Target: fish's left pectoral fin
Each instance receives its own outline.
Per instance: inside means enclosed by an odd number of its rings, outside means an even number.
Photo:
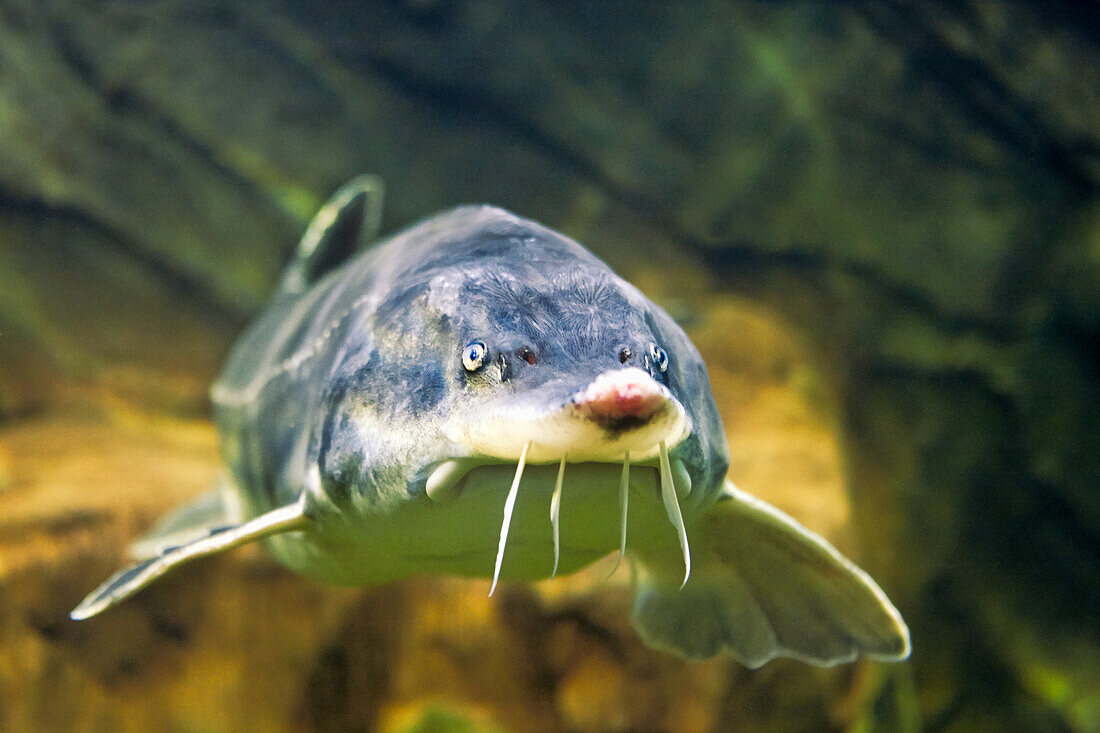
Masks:
[[[678,568],[659,557],[639,556],[641,572],[631,619],[646,643],[691,658],[706,658],[726,650],[747,666],[755,669],[775,657],[791,657],[824,667],[850,661],[860,656],[893,661],[905,659],[910,653],[909,632],[896,609],[875,582],[826,541],[779,510],[727,483],[723,496],[697,520],[692,529],[696,541],[695,568],[688,583],[679,590]]]
[[[214,528],[204,536],[181,545],[162,548],[156,556],[143,559],[117,572],[86,597],[69,615],[74,620],[82,620],[93,616],[126,599],[174,568],[198,558],[214,554],[276,534],[305,528],[309,521],[306,517],[304,501],[300,501],[294,504],[278,508],[241,524]]]

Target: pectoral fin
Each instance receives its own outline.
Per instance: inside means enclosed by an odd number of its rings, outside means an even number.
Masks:
[[[139,561],[117,572],[83,600],[69,615],[73,620],[84,620],[129,597],[175,567],[195,559],[216,553],[278,533],[303,529],[309,521],[304,514],[304,502],[300,501],[294,504],[279,508],[240,524],[212,528],[203,536],[181,545],[164,547],[154,556]]]
[[[723,496],[699,519],[692,531],[698,545],[695,570],[686,586],[679,591],[679,568],[658,556],[640,556],[641,575],[632,615],[633,624],[649,645],[670,650],[690,658],[705,658],[726,650],[753,669],[778,656],[792,657],[825,667],[852,660],[860,655],[887,660],[902,660],[910,653],[909,633],[900,615],[873,580],[821,538],[775,508],[727,483]]]
[[[207,536],[214,530],[240,524],[242,520],[237,492],[230,486],[228,477],[222,477],[216,488],[173,510],[163,517],[145,534],[129,546],[130,558],[136,561],[154,558],[165,548],[184,545]]]

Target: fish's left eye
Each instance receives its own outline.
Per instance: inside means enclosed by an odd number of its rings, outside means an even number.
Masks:
[[[462,356],[463,365],[466,370],[471,372],[475,371],[481,367],[484,361],[487,351],[486,347],[481,341],[474,341],[469,344],[463,349]]]
[[[649,346],[649,356],[652,361],[662,373],[666,371],[668,367],[668,356],[664,349],[652,342]]]

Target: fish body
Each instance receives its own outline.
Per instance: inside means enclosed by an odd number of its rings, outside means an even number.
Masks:
[[[727,482],[727,442],[702,359],[682,329],[663,311],[579,244],[539,224],[492,206],[464,206],[439,214],[366,248],[377,218],[377,183],[366,177],[347,184],[317,216],[271,303],[238,341],[211,392],[226,476],[218,492],[170,515],[133,549],[138,561],[109,579],[72,613],[82,619],[118,602],[181,562],[262,538],[279,561],[296,571],[338,584],[369,585],[429,572],[527,581],[574,571],[616,550],[639,569],[632,621],[648,643],[692,658],[727,650],[752,667],[780,654],[828,665],[863,654],[893,660],[909,654],[908,633],[899,615],[875,583],[818,536]]]
[[[492,489],[510,484],[523,441],[490,435],[479,445],[470,433],[515,431],[517,426],[497,427],[494,412],[549,414],[589,386],[595,375],[632,365],[664,379],[685,408],[683,436],[674,449],[692,474],[692,504],[715,500],[728,464],[726,446],[701,359],[678,327],[636,290],[575,242],[493,206],[457,207],[418,224],[336,270],[306,292],[279,297],[240,340],[212,391],[222,451],[251,517],[294,502],[306,486],[307,512],[319,529],[288,541],[273,540],[276,555],[296,569],[336,582],[357,584],[380,582],[427,570],[482,576],[491,569],[500,525],[500,502]],[[604,556],[618,546],[617,512],[621,450],[614,428],[596,428],[583,444],[559,433],[581,431],[585,419],[578,416],[534,429],[515,521],[531,531],[517,531],[504,565],[504,577],[532,579],[551,574],[548,508],[561,455],[587,462],[568,467],[562,505],[564,572]],[[500,467],[477,469],[462,488],[463,500],[435,504],[424,489],[431,472],[446,461],[487,461]],[[463,368],[460,351],[470,342],[486,343],[485,365],[475,373]],[[650,341],[674,354],[663,374],[646,361]],[[635,463],[657,464],[655,442],[637,449]],[[656,470],[636,471],[656,497]],[[531,365],[515,353],[528,348],[537,362]],[[523,547],[530,547],[538,557],[522,563]],[[625,362],[619,359],[624,347],[633,352]]]

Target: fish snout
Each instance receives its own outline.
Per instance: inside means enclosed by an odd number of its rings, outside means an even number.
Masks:
[[[574,395],[572,399],[573,406],[580,415],[603,426],[613,428],[628,428],[645,424],[671,403],[671,396],[667,389],[660,385],[647,372],[635,367],[602,373],[584,390]]]
[[[577,381],[562,379],[545,383],[525,391],[504,395],[474,409],[455,411],[444,425],[444,433],[451,442],[464,448],[459,454],[515,461],[529,443],[527,460],[534,464],[557,462],[565,455],[570,462],[619,462],[628,451],[635,462],[655,457],[662,441],[672,448],[690,432],[690,424],[683,408],[669,389],[638,368],[628,367],[602,373],[577,391]]]

